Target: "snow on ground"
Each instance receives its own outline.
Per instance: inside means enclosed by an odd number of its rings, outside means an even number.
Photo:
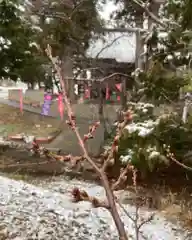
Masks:
[[[89,194],[104,197],[104,192],[102,188],[94,184],[73,180],[68,181],[63,179],[55,182],[43,182],[37,186],[26,183],[22,181],[17,181],[4,177],[0,177],[0,240],[2,233],[8,237],[3,239],[26,240],[55,240],[60,239],[69,240],[114,240],[118,239],[116,230],[110,215],[105,209],[93,209],[88,202],[73,203],[71,200],[70,190],[75,186],[86,190]],[[184,234],[179,227],[168,222],[164,219],[156,214],[154,220],[141,228],[142,233],[146,238],[142,237],[139,239],[160,240],[184,240]],[[131,240],[134,239],[134,229],[131,220],[121,212],[123,218]],[[134,207],[124,205],[128,212],[134,215]],[[143,210],[141,213],[144,218],[150,214],[152,214]],[[120,191],[118,195],[122,195]],[[48,186],[45,190],[45,185]]]

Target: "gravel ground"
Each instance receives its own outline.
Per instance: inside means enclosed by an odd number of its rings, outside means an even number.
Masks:
[[[102,188],[94,184],[75,180],[67,181],[69,180],[59,178],[54,181],[46,180],[34,183],[34,185],[21,181],[12,180],[5,177],[0,177],[0,239],[15,240],[63,240],[76,240],[114,240],[118,239],[116,230],[109,214],[106,210],[100,209],[91,209],[90,204],[85,202],[75,203],[71,201],[70,191],[75,186],[87,190],[89,194],[104,197],[104,192]],[[145,225],[141,228],[142,235],[148,238],[140,237],[141,240],[147,239],[152,240],[189,240],[192,238],[185,238],[186,232],[185,233],[177,226],[168,222],[157,214],[152,222]],[[132,221],[122,214],[125,224],[130,236],[130,240],[134,240],[134,230]],[[125,204],[125,207],[130,214],[134,215],[134,208]],[[140,214],[144,219],[151,214],[151,213],[143,210]],[[122,197],[122,191],[117,194]]]

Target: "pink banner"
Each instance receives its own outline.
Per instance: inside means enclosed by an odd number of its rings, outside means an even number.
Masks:
[[[22,115],[23,113],[23,92],[21,88],[19,91],[19,93],[20,107],[20,111]]]
[[[61,95],[60,93],[58,96],[58,112],[59,110],[61,120],[63,120],[64,112],[63,97],[62,93]]]
[[[122,83],[118,83],[120,84],[115,84],[116,87],[121,93],[122,89]]]

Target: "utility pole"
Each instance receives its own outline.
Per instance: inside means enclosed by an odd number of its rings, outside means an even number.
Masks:
[[[136,35],[136,40],[135,57],[135,69],[139,68],[139,69],[143,70],[143,58],[142,54],[144,50],[143,35],[143,33],[142,33],[138,31],[137,31],[135,35]],[[136,21],[136,26],[139,28],[143,28],[143,16],[137,20]]]

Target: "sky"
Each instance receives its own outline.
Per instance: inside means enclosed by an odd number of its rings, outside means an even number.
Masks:
[[[100,13],[101,17],[105,19],[106,20],[110,20],[110,14],[117,9],[118,9],[119,6],[114,4],[112,1],[108,1],[108,3],[104,5],[103,6],[103,11],[100,11]]]
[[[100,39],[95,42],[91,46],[88,50],[88,55],[95,58],[100,51],[99,58],[112,58],[119,62],[133,62],[135,57],[135,36],[130,36],[130,35],[126,33],[121,37],[122,33],[111,33],[105,37],[105,43]],[[110,19],[110,14],[114,11],[121,6],[115,5],[111,2],[113,1],[108,1],[108,3],[102,6],[102,10],[99,11],[99,12],[101,16],[107,23],[106,22],[106,27],[110,27],[110,26],[112,22]],[[119,40],[114,40],[117,39]],[[105,47],[108,46],[110,47]]]

